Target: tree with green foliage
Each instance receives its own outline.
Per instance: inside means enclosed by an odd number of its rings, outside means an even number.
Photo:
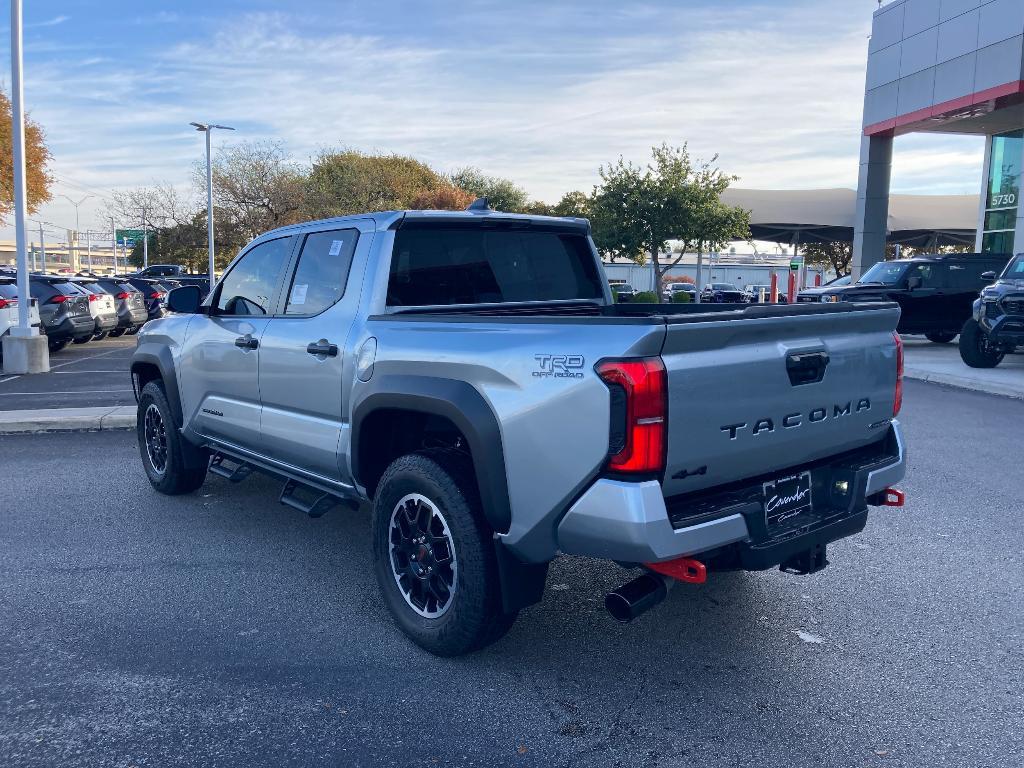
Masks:
[[[799,251],[807,265],[831,268],[838,277],[849,273],[853,254],[852,243],[844,242],[818,242],[799,245]]]
[[[527,212],[530,204],[527,192],[509,179],[487,175],[478,168],[466,167],[451,173],[450,182],[476,197],[486,197],[490,207],[494,210],[517,213]]]
[[[418,195],[449,185],[447,180],[424,163],[413,158],[399,155],[372,155],[353,150],[322,152],[313,163],[306,185],[302,215],[306,220],[370,212],[411,208]]]
[[[723,203],[720,196],[734,179],[716,167],[717,155],[708,161],[692,161],[686,145],[676,149],[665,144],[652,148],[652,161],[645,167],[637,166],[621,158],[614,164],[600,167],[601,184],[596,187],[591,206],[591,219],[596,244],[603,255],[612,258],[629,258],[642,265],[648,253],[655,273],[655,293],[661,302],[664,275],[689,249],[718,248],[728,241],[747,237],[749,233],[749,212]],[[659,256],[670,239],[680,241],[682,245],[678,257],[663,264]]]
[[[591,210],[591,198],[583,192],[579,191],[572,191],[565,194],[553,207],[553,213],[557,216],[568,217],[589,218]]]

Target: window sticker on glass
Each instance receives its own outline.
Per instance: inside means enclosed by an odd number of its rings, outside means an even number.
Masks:
[[[333,240],[329,252],[329,256],[335,256],[340,255],[343,244],[343,240]]]
[[[289,303],[293,305],[302,305],[305,303],[307,294],[308,286],[307,284],[295,284],[293,286]]]

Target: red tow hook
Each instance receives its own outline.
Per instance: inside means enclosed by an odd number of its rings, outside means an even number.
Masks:
[[[885,497],[883,504],[884,506],[895,507],[903,507],[905,503],[905,493],[902,491],[895,488],[889,488],[884,491]]]
[[[705,583],[707,579],[707,570],[703,563],[695,559],[684,557],[673,560],[661,562],[644,563],[645,567],[655,572],[684,582],[698,584]]]

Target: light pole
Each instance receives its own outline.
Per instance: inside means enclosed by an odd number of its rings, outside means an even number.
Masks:
[[[205,133],[206,159],[207,198],[208,218],[208,273],[211,290],[214,284],[215,276],[214,251],[213,189],[212,182],[211,135],[213,129],[230,130],[236,130],[232,127],[215,124],[206,124],[193,122],[189,124],[194,126],[196,130]]]
[[[69,201],[75,208],[76,213],[75,244],[75,250],[73,258],[73,263],[78,262],[80,268],[80,248],[79,244],[80,236],[79,206],[89,199],[95,197],[95,195],[87,195],[77,202],[68,196],[61,194],[59,195]]]

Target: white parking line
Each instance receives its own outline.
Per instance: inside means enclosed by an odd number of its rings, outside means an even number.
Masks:
[[[73,360],[66,361],[50,367],[51,372],[58,368],[96,358],[103,357],[120,351],[124,348],[116,348],[105,352],[93,355],[77,358]],[[0,383],[10,382],[27,374],[19,374],[4,379],[0,379]]]
[[[0,397],[9,396],[19,396],[32,395],[36,396],[59,395],[66,395],[87,394],[132,392],[132,389],[117,389],[113,390],[93,390],[63,391],[53,392],[49,391],[23,392],[6,392],[0,393]]]

